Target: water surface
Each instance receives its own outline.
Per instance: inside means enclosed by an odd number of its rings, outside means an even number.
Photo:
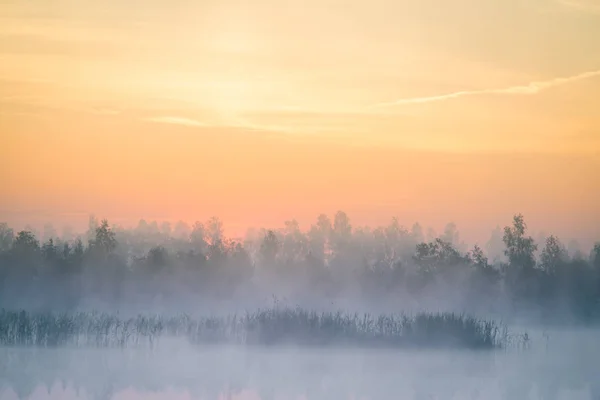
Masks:
[[[191,345],[181,340],[162,339],[152,351],[146,349],[38,348],[0,348],[0,399],[120,399],[124,400],[143,399],[306,399],[310,400],[331,399],[498,399],[506,400],[535,399],[600,400],[600,336],[596,330],[574,330],[532,331],[530,349],[510,349],[498,351],[432,350],[312,349],[288,347],[266,348],[251,348]]]

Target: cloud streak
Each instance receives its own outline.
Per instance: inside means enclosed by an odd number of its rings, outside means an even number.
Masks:
[[[327,124],[310,124],[303,126],[302,124],[294,123],[273,124],[253,122],[244,117],[235,116],[226,121],[222,121],[213,123],[208,123],[191,118],[175,116],[157,116],[153,117],[145,117],[140,120],[153,123],[167,124],[201,128],[216,128],[237,129],[251,131],[257,131],[284,134],[304,134],[335,133],[344,132],[348,130],[347,126],[339,127],[332,127]]]
[[[525,85],[514,86],[505,88],[487,89],[464,91],[459,91],[451,93],[439,95],[423,97],[404,98],[393,101],[374,104],[369,106],[369,108],[380,108],[415,104],[419,104],[443,101],[469,96],[484,95],[534,95],[546,89],[582,80],[600,76],[600,70],[595,70],[568,77],[561,77],[543,81],[537,81],[531,82]]]

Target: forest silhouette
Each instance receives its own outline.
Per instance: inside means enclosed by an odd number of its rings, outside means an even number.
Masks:
[[[453,223],[448,225],[443,235],[426,240],[419,224],[406,229],[394,218],[389,225],[374,229],[353,227],[347,214],[339,210],[332,219],[322,214],[307,231],[302,231],[296,221],[289,221],[279,230],[255,230],[240,240],[224,237],[222,223],[217,217],[190,227],[181,222],[175,225],[141,222],[135,229],[123,229],[90,216],[89,231],[83,236],[46,234],[43,242],[30,230],[15,232],[4,222],[0,226],[0,308],[9,309],[68,311],[94,309],[174,312],[218,309],[220,305],[235,304],[249,307],[274,298],[313,308],[331,304],[394,311],[437,308],[508,317],[523,317],[556,322],[592,322],[600,319],[600,243],[587,255],[569,253],[557,237],[549,236],[544,243],[536,243],[529,234],[522,214],[514,216],[512,223],[501,231],[497,229],[487,246],[466,249]]]

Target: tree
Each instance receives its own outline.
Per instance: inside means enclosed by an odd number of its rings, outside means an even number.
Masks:
[[[492,266],[481,248],[476,244],[468,256],[471,261],[473,268],[469,282],[470,283],[468,296],[472,301],[471,303],[475,308],[492,306],[496,298],[498,288],[497,283],[500,277],[499,271]]]
[[[541,268],[548,273],[552,275],[555,275],[567,260],[567,253],[564,247],[557,237],[551,235],[546,240],[545,246],[540,256]]]
[[[462,264],[466,264],[468,260],[457,250],[453,247],[451,243],[446,242],[439,238],[432,242],[419,244],[416,248],[416,253],[414,258],[422,273],[429,274],[434,274],[438,272],[450,273],[456,267]]]
[[[541,286],[538,272],[535,268],[535,253],[537,246],[531,236],[526,236],[527,227],[521,214],[519,214],[513,217],[513,227],[505,227],[503,238],[506,247],[505,254],[508,258],[509,262],[505,269],[505,280],[506,286],[512,296],[512,305],[515,309],[522,306],[521,302],[525,301],[525,305],[530,304],[537,299],[541,292]]]
[[[90,248],[95,254],[103,256],[107,256],[111,254],[116,250],[117,244],[116,237],[114,232],[109,226],[108,222],[105,218],[101,223],[99,227],[96,228],[95,233],[95,237],[90,244]]]
[[[476,244],[475,244],[473,249],[471,252],[470,257],[472,260],[474,265],[477,269],[484,270],[490,267],[488,261],[488,259],[483,252],[483,250]]]
[[[67,260],[70,258],[71,254],[71,248],[69,244],[70,243],[65,242],[63,245],[63,247],[61,257],[64,259],[62,260]]]
[[[439,276],[447,283],[453,283],[459,276],[457,273],[461,265],[467,265],[468,260],[464,257],[449,243],[437,238],[433,242],[425,243],[421,243],[416,246],[416,252],[413,258],[418,268],[418,280],[417,284],[422,287]]]
[[[73,258],[74,256],[77,260],[82,261],[84,254],[84,247],[81,238],[77,238],[74,248],[73,253]]]
[[[352,234],[352,227],[350,223],[350,219],[346,213],[342,211],[338,211],[334,216],[334,220],[332,234],[332,244],[336,252],[342,251],[350,242]]]
[[[386,248],[385,249],[387,257],[392,261],[393,261],[405,253],[407,241],[409,234],[408,230],[401,225],[400,224],[398,218],[394,217],[389,225],[384,230]],[[411,250],[415,247],[412,245]]]
[[[527,228],[522,215],[519,214],[513,217],[513,227],[504,227],[503,241],[506,247],[504,253],[508,258],[511,265],[526,269],[533,269],[535,266],[535,259],[534,254],[537,248],[533,238],[525,235]]]
[[[140,234],[144,235],[144,234],[148,233],[149,227],[149,226],[148,222],[144,219],[142,217],[138,223],[137,227],[136,228],[137,233]]]
[[[456,224],[454,222],[450,222],[445,226],[444,231],[444,232],[440,237],[440,239],[445,242],[452,244],[453,246],[457,246],[458,245],[460,240],[459,235]]]
[[[285,226],[283,232],[282,255],[286,262],[291,263],[297,262],[305,258],[306,253],[308,246],[308,241],[300,229],[298,222],[294,220],[284,222]]]
[[[347,238],[352,232],[352,227],[350,223],[350,219],[346,213],[342,211],[338,211],[334,217],[333,230],[336,235],[340,237]]]
[[[189,236],[193,247],[203,254],[207,251],[207,233],[204,224],[198,221],[196,221],[193,226],[191,232]]]
[[[215,241],[210,243],[207,250],[207,255],[209,262],[213,269],[217,270],[221,266],[227,262],[229,248],[231,244],[221,238],[215,238]]]
[[[41,261],[40,254],[40,248],[39,243],[35,236],[29,231],[24,230],[19,232],[13,243],[11,253],[13,261],[11,270],[12,269],[20,279],[25,280],[37,275],[39,270]]]
[[[265,235],[261,244],[260,249],[260,255],[265,264],[270,265],[275,263],[280,246],[280,242],[273,230],[268,230]]]
[[[332,229],[332,225],[331,221],[328,216],[324,214],[320,214],[317,219],[317,221],[316,226],[321,233],[326,237],[329,235]]]
[[[58,257],[58,250],[56,246],[54,245],[54,241],[51,237],[42,247],[42,254],[44,258],[45,261],[51,265],[57,261]]]
[[[596,243],[593,248],[590,259],[593,266],[599,273],[600,271],[600,243]]]
[[[251,278],[253,271],[253,265],[250,256],[241,243],[233,243],[232,246],[232,254],[230,264],[231,269],[234,273],[228,278],[235,284],[239,284],[243,282],[247,281]]]
[[[596,287],[596,293],[599,304],[600,302],[600,243],[595,243],[590,259],[592,266],[594,272],[596,277],[595,281]]]
[[[411,229],[411,230],[410,234],[415,244],[416,243],[422,243],[424,240],[424,235],[422,226],[418,223],[414,223]]]
[[[0,252],[8,251],[11,247],[13,243],[14,239],[14,234],[13,230],[9,227],[7,223],[2,222],[0,225]]]
[[[13,243],[12,250],[16,253],[20,255],[24,255],[37,254],[39,251],[39,243],[33,234],[29,231],[20,231],[17,236]]]
[[[312,226],[307,234],[308,240],[309,251],[312,257],[315,257],[322,262],[324,262],[328,249],[327,247],[332,228],[330,219],[324,214],[320,214],[317,219],[316,223]]]
[[[164,247],[160,246],[156,246],[151,248],[147,255],[146,260],[147,265],[152,273],[156,273],[162,270],[168,263],[168,251]]]
[[[223,224],[221,220],[217,217],[211,217],[206,224],[206,236],[208,240],[210,245],[215,245],[223,241]]]

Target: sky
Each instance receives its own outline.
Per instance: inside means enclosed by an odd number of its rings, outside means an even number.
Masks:
[[[600,3],[596,0],[303,0],[214,0],[0,0],[0,219],[18,228],[50,222],[85,228],[90,212],[120,224],[135,224],[140,218],[191,222],[219,215],[229,233],[238,234],[250,226],[278,227],[293,217],[306,227],[319,214],[345,210],[355,224],[383,224],[396,215],[407,227],[416,221],[440,231],[447,222],[455,222],[464,238],[481,242],[496,225],[507,225],[515,213],[523,213],[532,228],[589,243],[600,238]]]

